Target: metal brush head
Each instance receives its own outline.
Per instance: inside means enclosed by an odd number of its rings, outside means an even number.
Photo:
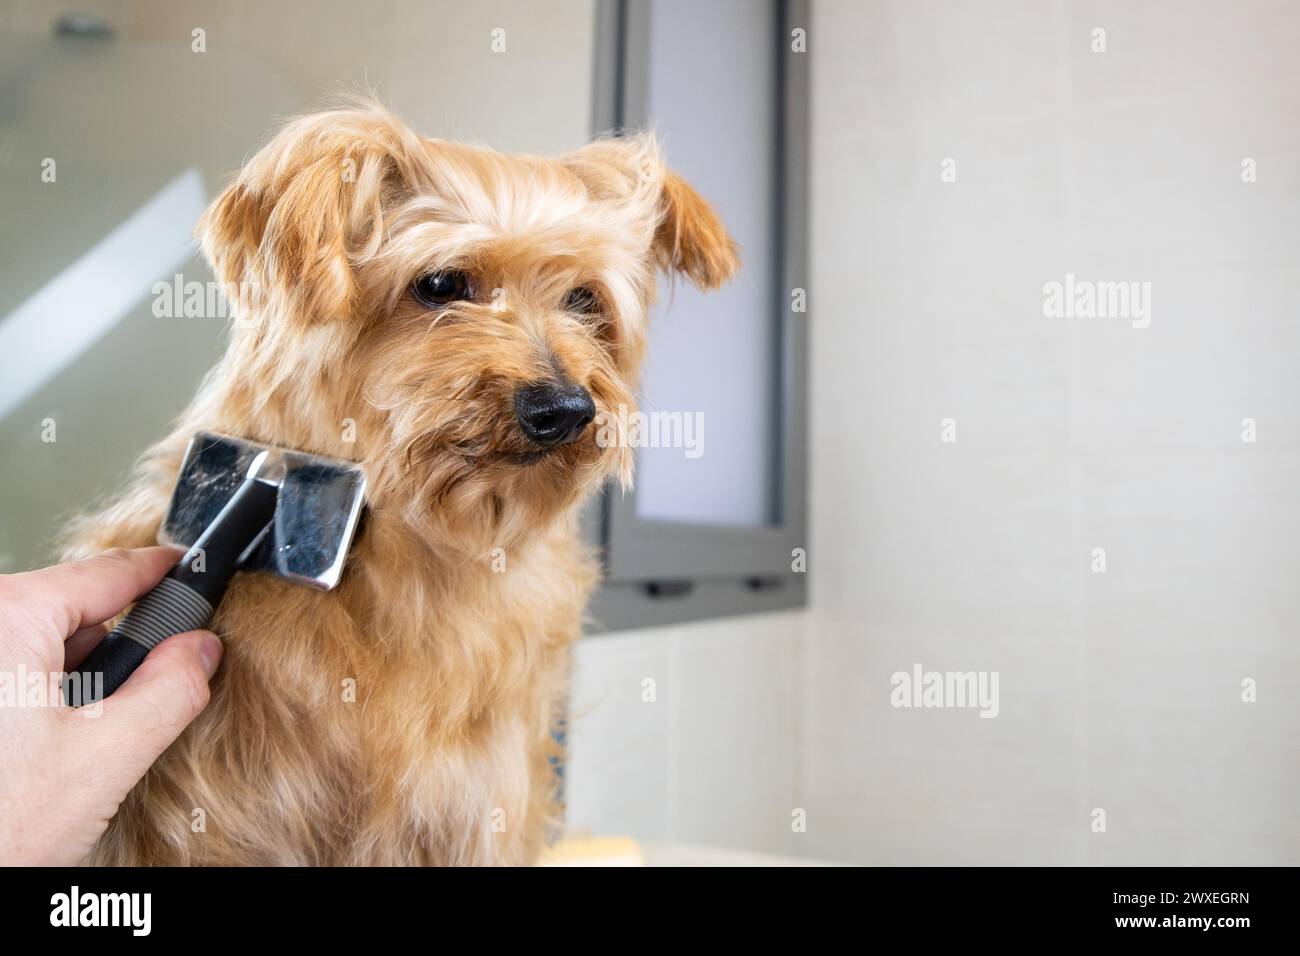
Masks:
[[[267,572],[300,584],[328,591],[337,585],[361,517],[366,486],[365,472],[356,463],[260,444],[215,433],[199,432],[191,439],[159,537],[161,542],[189,549],[243,483],[258,456],[272,450],[283,466],[265,474],[259,471],[254,477],[280,486],[275,513],[267,528],[240,557],[239,568]]]

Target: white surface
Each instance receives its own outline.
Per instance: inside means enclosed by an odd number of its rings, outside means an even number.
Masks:
[[[647,843],[642,845],[646,866],[657,867],[799,867],[836,865],[820,861],[809,860],[797,857],[755,853],[707,846]]]

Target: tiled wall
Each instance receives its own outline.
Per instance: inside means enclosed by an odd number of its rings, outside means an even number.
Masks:
[[[813,525],[803,772],[809,799],[809,848],[816,855],[878,863],[1300,863],[1298,732],[1300,581],[1300,325],[1296,311],[1300,238],[1300,9],[1283,3],[870,3],[819,0],[809,47],[814,78]],[[918,662],[928,669],[1000,671],[1001,714],[892,708],[890,676]],[[1150,281],[1152,320],[1045,318],[1042,286],[1069,273],[1085,279]],[[1242,443],[1242,418],[1258,421],[1258,441]],[[1258,681],[1257,703],[1242,702],[1242,679]],[[1256,160],[1257,183],[1242,182],[1242,159]],[[942,419],[955,420],[957,442],[941,442]],[[1106,549],[1106,573],[1093,573],[1093,548]],[[1106,810],[1106,833],[1092,832],[1093,809]],[[1106,30],[1106,52],[1093,53],[1094,28]],[[956,182],[942,182],[943,161],[955,160]]]

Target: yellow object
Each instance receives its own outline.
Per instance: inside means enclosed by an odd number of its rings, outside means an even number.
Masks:
[[[625,837],[564,838],[544,851],[538,861],[538,866],[623,867],[636,867],[646,865],[641,849],[635,840]]]

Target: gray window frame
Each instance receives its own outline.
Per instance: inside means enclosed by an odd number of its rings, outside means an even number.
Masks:
[[[714,526],[647,520],[637,514],[635,488],[625,494],[616,486],[606,489],[583,517],[590,537],[600,545],[606,577],[592,604],[590,631],[618,630],[805,606],[807,573],[792,570],[794,549],[807,547],[807,312],[793,313],[790,296],[795,288],[807,290],[808,55],[792,51],[792,30],[808,27],[808,0],[767,0],[776,4],[778,29],[772,40],[772,55],[777,58],[778,153],[777,157],[779,267],[773,271],[771,319],[777,334],[774,400],[778,429],[775,500],[778,523],[764,527]],[[596,134],[639,129],[645,124],[651,5],[656,0],[597,0],[593,129]]]

